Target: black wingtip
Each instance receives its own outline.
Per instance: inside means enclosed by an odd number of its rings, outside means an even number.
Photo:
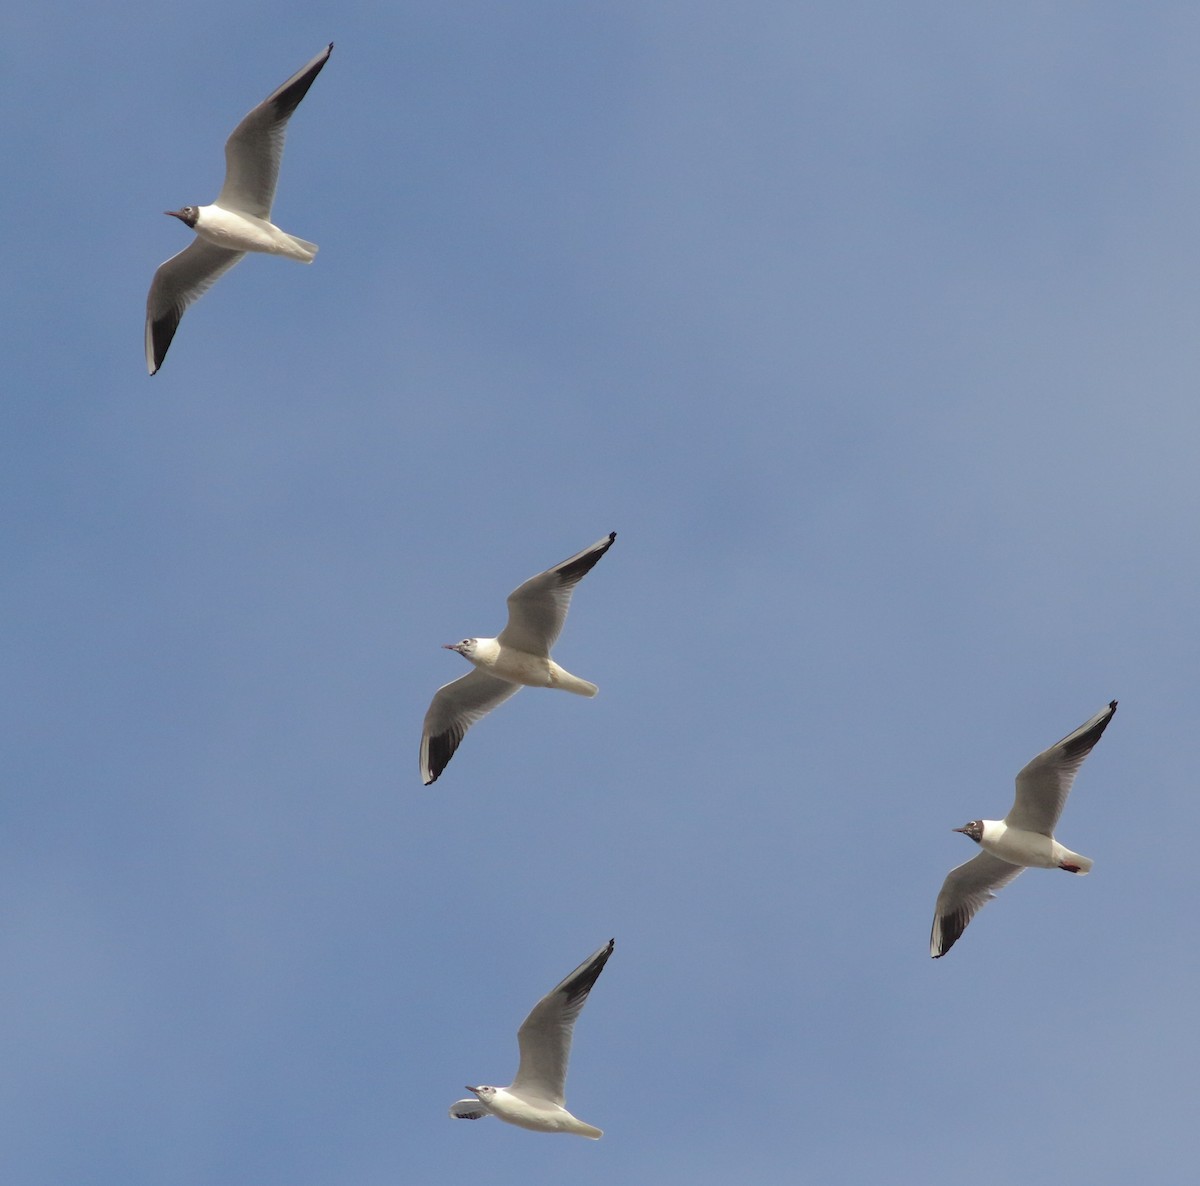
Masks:
[[[953,913],[939,916],[935,921],[931,936],[931,949],[935,935],[939,940],[940,951],[930,953],[932,958],[937,959],[947,954],[962,936],[971,920],[969,915],[965,917],[963,910],[958,910]]]
[[[1109,702],[1109,707],[1111,711],[1115,712],[1115,711],[1119,702],[1115,699]]]
[[[172,307],[162,316],[151,322],[149,335],[154,364],[150,374],[156,374],[163,364],[182,317],[182,312]]]
[[[609,532],[607,538],[600,540],[595,544],[555,566],[553,570],[566,582],[573,584],[578,581],[589,572],[607,552],[615,540],[617,532]]]

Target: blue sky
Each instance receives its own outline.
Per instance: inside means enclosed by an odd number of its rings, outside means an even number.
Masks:
[[[211,4],[29,7],[9,14],[0,91],[6,149],[3,450],[4,781],[0,1167],[22,1186],[307,1186],[445,1182],[950,1184],[1182,1181],[1195,1161],[1195,828],[1198,506],[1200,12],[1190,5],[574,4]],[[214,198],[235,121],[332,39],[337,48],[292,122],[274,218],[322,249],[313,267],[250,257],[187,314],[159,375],[145,375],[142,309],[153,270],[188,239],[161,211]],[[416,774],[420,722],[433,691],[466,668],[439,644],[500,629],[510,589],[613,529],[618,542],[580,586],[556,657],[602,689],[595,701],[526,690],[475,728],[434,788]],[[1015,771],[1114,697],[1122,707],[1078,779],[1058,835],[1097,863],[1085,880],[1034,870],[1003,891],[944,960],[928,959],[928,931],[941,878],[973,850],[951,827],[1008,810]],[[617,946],[577,1028],[567,1103],[607,1135],[596,1144],[446,1118],[464,1083],[510,1081],[517,1026],[535,1000],[611,935]]]

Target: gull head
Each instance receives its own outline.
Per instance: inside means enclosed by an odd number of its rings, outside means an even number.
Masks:
[[[198,208],[194,206],[186,206],[181,209],[174,211],[165,211],[164,214],[178,218],[191,228],[195,228],[198,217]]]
[[[478,639],[474,638],[466,638],[455,644],[444,644],[443,649],[448,649],[458,653],[468,660],[472,660],[476,654],[478,646]]]
[[[466,1090],[473,1092],[480,1100],[485,1101],[496,1094],[496,1087],[486,1085],[474,1086],[466,1085]]]
[[[981,842],[983,834],[983,822],[979,820],[973,820],[962,827],[951,830],[964,834],[977,843]]]

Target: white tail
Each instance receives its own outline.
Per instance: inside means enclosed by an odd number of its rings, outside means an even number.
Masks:
[[[1091,871],[1094,863],[1092,859],[1065,849],[1060,859],[1059,868],[1080,875],[1085,875]]]
[[[300,259],[300,262],[311,263],[319,250],[319,248],[317,244],[304,240],[294,235],[289,235],[290,240],[303,255],[294,257]]]
[[[551,687],[587,697],[595,697],[599,691],[598,686],[571,674],[551,660],[549,678]]]

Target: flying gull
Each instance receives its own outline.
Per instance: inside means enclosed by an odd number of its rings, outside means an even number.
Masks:
[[[276,254],[310,264],[318,250],[317,245],[283,232],[269,221],[289,119],[333,51],[332,43],[242,119],[225,144],[226,177],[215,203],[163,212],[178,218],[197,233],[190,245],[158,267],[148,294],[145,339],[146,361],[151,376],[159,369],[185,310],[248,252]]]
[[[521,686],[555,688],[589,697],[597,695],[598,687],[567,672],[550,657],[550,650],[561,633],[575,586],[589,572],[614,542],[616,535],[614,531],[586,549],[524,582],[508,596],[508,623],[496,638],[467,638],[443,648],[458,652],[475,666],[470,673],[438,689],[425,716],[420,751],[420,773],[425,786],[435,781],[449,762],[469,727],[519,690]]]
[[[1098,741],[1118,707],[1115,699],[1103,710],[1028,763],[1017,775],[1015,802],[1004,820],[975,820],[956,830],[981,845],[981,853],[949,872],[938,896],[930,941],[930,955],[938,959],[952,947],[978,910],[1027,867],[1056,868],[1082,875],[1091,871],[1093,860],[1064,847],[1054,839],[1053,832],[1080,766]]]
[[[538,1002],[518,1030],[520,1057],[518,1073],[510,1087],[466,1086],[477,1098],[456,1101],[448,1111],[452,1118],[479,1119],[491,1114],[506,1122],[534,1131],[575,1134],[598,1140],[603,1135],[602,1130],[577,1119],[565,1107],[564,1089],[574,1025],[590,992],[615,947],[612,939]]]

